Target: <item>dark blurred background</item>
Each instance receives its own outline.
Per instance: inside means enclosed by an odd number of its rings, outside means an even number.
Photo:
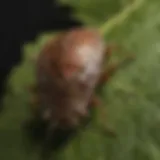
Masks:
[[[22,53],[21,51],[21,47],[25,42],[30,41],[35,39],[37,35],[41,33],[41,32],[62,30],[81,25],[81,23],[71,18],[71,14],[73,13],[73,9],[67,6],[63,6],[59,4],[53,0],[24,0],[26,1],[20,0],[0,0],[0,39],[1,37],[0,48],[0,97],[1,99],[5,90],[5,83],[7,78],[6,76],[10,73],[11,69],[21,61],[21,57]]]

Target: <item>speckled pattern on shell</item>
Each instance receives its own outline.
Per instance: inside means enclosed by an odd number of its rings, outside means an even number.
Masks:
[[[88,104],[89,102],[102,70],[102,66],[104,57],[104,52],[105,48],[103,40],[99,34],[96,30],[92,29],[76,28],[78,29],[73,29],[59,35],[56,39],[52,39],[48,41],[42,50],[38,58],[37,67],[37,80],[39,87],[39,94],[42,106],[44,110],[49,113],[48,116],[52,123],[58,124],[61,127],[72,127],[77,126],[80,122],[81,118],[87,116],[88,112]],[[65,70],[62,65],[67,62],[83,67],[84,70],[78,71],[74,74],[72,78],[66,81],[61,75],[61,71]]]

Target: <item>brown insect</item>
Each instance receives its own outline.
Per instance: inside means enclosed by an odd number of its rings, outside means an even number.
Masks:
[[[36,66],[37,84],[35,93],[37,98],[33,97],[34,106],[36,102],[39,107],[38,107],[36,111],[44,121],[47,121],[49,125],[52,129],[57,127],[64,130],[69,128],[71,129],[76,128],[80,125],[83,120],[89,116],[90,107],[93,107],[99,105],[100,101],[96,95],[95,90],[98,86],[103,85],[111,76],[119,66],[121,63],[114,64],[106,69],[104,67],[104,63],[109,60],[112,47],[106,45],[103,39],[99,33],[96,29],[84,28],[76,28],[65,32],[50,40],[45,44],[39,55]]]

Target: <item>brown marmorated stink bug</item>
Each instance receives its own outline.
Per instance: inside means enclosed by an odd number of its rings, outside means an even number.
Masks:
[[[37,83],[33,91],[35,95],[33,99],[34,106],[38,106],[34,112],[36,116],[38,115],[42,119],[48,123],[48,130],[47,128],[48,135],[54,135],[55,130],[58,128],[64,131],[69,129],[73,129],[78,128],[81,124],[83,120],[89,117],[89,110],[93,107],[99,105],[100,101],[95,92],[95,90],[98,86],[102,86],[112,75],[123,62],[118,63],[106,68],[104,68],[104,63],[109,60],[111,55],[112,47],[106,45],[103,39],[100,34],[96,29],[84,28],[75,28],[60,34],[55,38],[51,39],[45,44],[38,57],[36,64],[36,81]],[[133,58],[131,54],[124,60],[129,60]]]

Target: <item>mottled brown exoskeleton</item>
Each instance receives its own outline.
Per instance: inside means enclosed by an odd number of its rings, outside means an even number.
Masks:
[[[36,66],[37,82],[36,90],[37,98],[33,100],[38,103],[38,107],[37,112],[41,117],[45,121],[47,121],[50,127],[54,130],[54,128],[68,129],[69,128],[76,128],[80,125],[83,120],[89,116],[89,111],[90,107],[95,106],[100,102],[95,93],[95,88],[100,85],[106,82],[112,74],[115,71],[119,64],[113,65],[108,68],[104,68],[104,64],[110,56],[110,46],[106,46],[105,42],[99,33],[96,29],[82,28],[76,28],[62,33],[55,38],[51,39],[45,44],[38,57]]]

